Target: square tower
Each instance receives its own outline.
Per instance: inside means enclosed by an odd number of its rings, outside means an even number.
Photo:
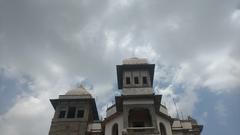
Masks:
[[[117,74],[118,84],[118,88],[123,90],[122,94],[125,95],[152,95],[153,93],[152,87],[153,83],[154,71],[155,64],[149,64],[147,60],[142,58],[141,59],[137,58],[131,58],[123,60],[123,65],[117,65]]]
[[[73,89],[69,91],[64,95],[60,95],[58,99],[52,99],[50,100],[55,110],[55,113],[53,118],[52,121],[49,133],[49,135],[86,135],[89,131],[89,124],[94,123],[94,121],[99,121],[98,113],[96,107],[95,100],[87,90],[81,85],[79,88]]]

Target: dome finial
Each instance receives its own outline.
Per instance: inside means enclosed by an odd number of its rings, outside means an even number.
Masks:
[[[77,96],[84,95],[90,95],[91,97],[91,95],[86,89],[83,84],[79,84],[81,85],[78,85],[78,87],[74,89],[69,90],[65,95],[79,95]]]
[[[78,87],[79,88],[85,89],[84,85],[81,83],[80,84]]]

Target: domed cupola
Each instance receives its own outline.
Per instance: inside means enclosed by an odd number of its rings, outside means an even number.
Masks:
[[[75,98],[92,98],[92,96],[82,84],[78,87],[73,89],[72,89],[68,91],[67,91],[65,95],[61,95],[58,97],[62,99],[63,98],[68,98],[72,99]]]
[[[91,96],[91,95],[85,88],[82,84],[77,88],[73,89],[72,89],[65,93],[67,94],[64,95],[75,96],[82,96],[87,95]]]

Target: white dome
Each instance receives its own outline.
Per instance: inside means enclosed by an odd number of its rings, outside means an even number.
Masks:
[[[146,58],[142,58],[132,57],[133,58],[128,58],[123,60],[123,64],[129,65],[136,64],[148,64],[148,62]]]
[[[68,92],[67,91],[65,95],[74,96],[82,96],[87,95],[91,96],[91,94],[85,89],[83,85],[80,85],[80,87],[70,90]]]

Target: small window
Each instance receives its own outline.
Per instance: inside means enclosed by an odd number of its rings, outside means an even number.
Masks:
[[[74,118],[75,117],[76,107],[69,107],[68,112],[67,118]]]
[[[147,83],[147,77],[143,77],[142,80],[144,85],[148,84]]]
[[[128,84],[129,86],[130,82],[130,77],[126,77],[126,84]]]
[[[59,118],[65,118],[66,111],[60,111],[59,116]]]
[[[77,118],[83,118],[84,114],[84,110],[78,110],[77,114]]]
[[[134,77],[134,82],[135,84],[139,84],[139,80],[138,77]]]

